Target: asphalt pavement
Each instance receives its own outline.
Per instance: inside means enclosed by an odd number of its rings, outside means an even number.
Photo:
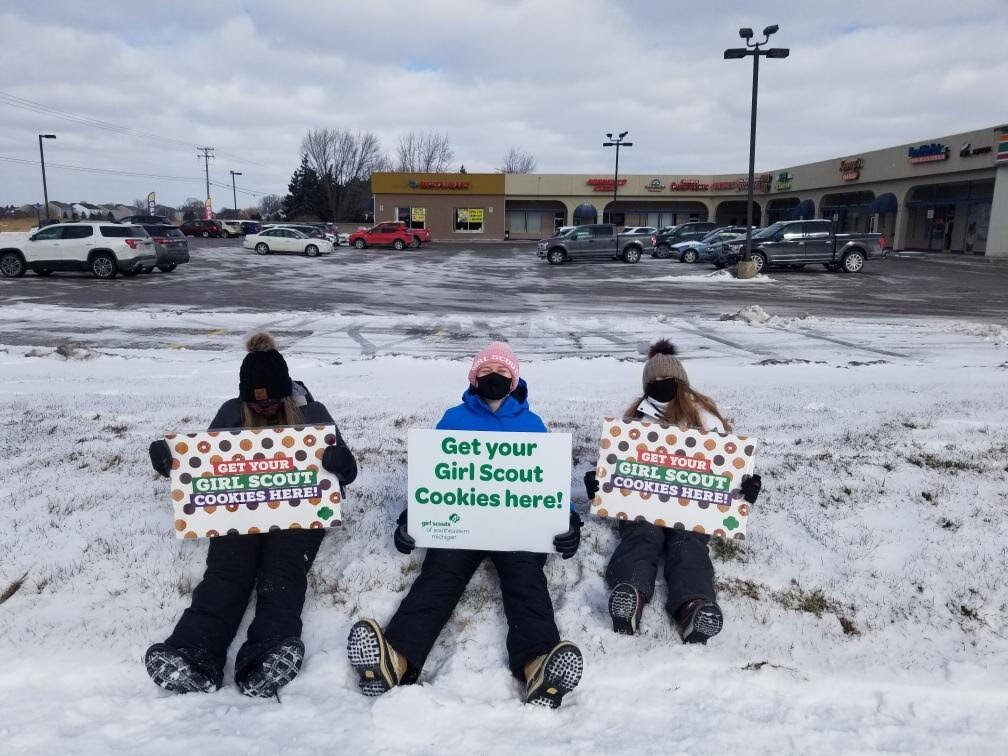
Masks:
[[[1004,323],[1008,317],[1008,261],[943,254],[898,256],[868,262],[861,274],[832,273],[815,264],[800,270],[769,270],[765,278],[741,282],[706,265],[645,258],[639,263],[575,262],[553,267],[537,257],[533,243],[436,244],[416,250],[355,249],[341,246],[333,255],[312,259],[295,255],[260,256],[242,248],[240,240],[190,240],[192,262],[169,272],[100,282],[86,274],[59,273],[44,279],[30,273],[19,279],[0,279],[0,305],[33,303],[80,308],[133,309],[175,307],[191,310],[268,312],[290,310],[330,312],[345,315],[548,314],[552,311],[598,315],[714,316],[756,303],[772,314],[859,317],[927,316]]]

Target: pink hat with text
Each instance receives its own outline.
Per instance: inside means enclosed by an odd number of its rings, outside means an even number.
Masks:
[[[519,360],[506,342],[492,342],[491,344],[475,356],[468,377],[471,385],[476,385],[476,376],[481,367],[488,365],[498,365],[506,367],[510,372],[512,377],[511,386],[511,392],[517,388],[519,379]]]

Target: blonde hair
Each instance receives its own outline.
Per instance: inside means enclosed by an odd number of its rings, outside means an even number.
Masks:
[[[660,421],[667,424],[705,430],[701,409],[719,420],[725,432],[729,434],[732,430],[732,425],[720,412],[713,399],[697,391],[684,382],[679,380],[675,398],[670,401],[660,415]],[[625,419],[639,419],[643,415],[638,408],[642,401],[646,400],[646,395],[635,401],[628,409],[625,414]]]
[[[281,401],[281,407],[278,413],[272,417],[267,417],[254,412],[248,402],[242,402],[242,423],[244,428],[289,425],[300,425],[304,422],[302,413],[293,396],[286,396]]]

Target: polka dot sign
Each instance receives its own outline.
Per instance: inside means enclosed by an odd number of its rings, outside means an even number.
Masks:
[[[322,468],[321,461],[326,446],[336,442],[335,426],[313,425],[171,434],[164,437],[172,453],[171,492],[176,537],[190,539],[231,534],[255,534],[277,530],[341,526],[342,495],[338,479]]]
[[[591,503],[592,511],[600,517],[649,522],[662,527],[685,529],[722,538],[745,539],[749,505],[741,496],[739,487],[744,476],[752,473],[756,443],[755,438],[687,429],[648,421],[623,422],[614,418],[604,418],[597,469],[599,492]]]

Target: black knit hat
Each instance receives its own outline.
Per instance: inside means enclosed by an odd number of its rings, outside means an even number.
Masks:
[[[246,342],[248,352],[240,368],[239,393],[241,399],[246,402],[269,400],[279,400],[292,394],[292,383],[286,362],[276,347],[273,337],[268,332],[260,332],[250,336]]]

